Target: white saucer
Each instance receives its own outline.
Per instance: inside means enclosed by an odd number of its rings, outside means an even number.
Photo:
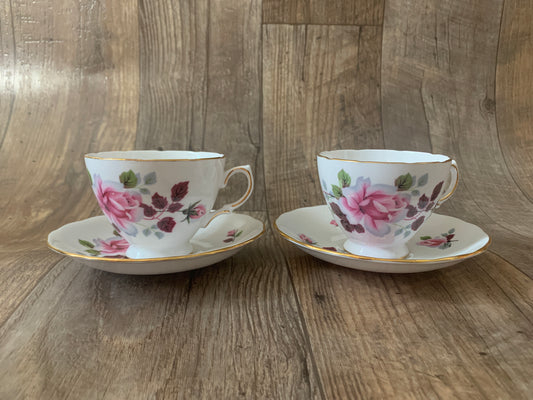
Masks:
[[[263,234],[265,229],[263,222],[244,214],[228,213],[217,217],[205,228],[200,229],[191,240],[193,247],[193,252],[189,255],[161,258],[137,259],[129,259],[125,257],[126,248],[120,245],[127,243],[120,237],[115,235],[112,227],[104,216],[99,216],[68,224],[50,233],[48,237],[48,246],[54,251],[77,259],[90,267],[101,270],[121,274],[144,275],[176,273],[201,268],[221,261],[233,255]],[[114,252],[104,243],[112,243],[116,241],[114,247],[118,250]],[[102,253],[108,251],[108,256]]]
[[[396,273],[411,273],[435,270],[453,265],[483,252],[487,249],[491,241],[490,237],[477,226],[463,221],[459,219],[434,213],[421,228],[419,233],[407,243],[410,252],[409,256],[403,259],[383,259],[360,256],[348,253],[343,249],[343,244],[346,239],[340,228],[336,226],[328,206],[323,205],[312,207],[301,208],[283,214],[276,220],[275,227],[284,238],[300,247],[307,253],[322,260],[345,267],[375,272]]]

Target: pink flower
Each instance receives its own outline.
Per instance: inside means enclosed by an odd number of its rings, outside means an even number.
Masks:
[[[406,215],[410,200],[410,195],[397,192],[395,187],[386,185],[371,185],[370,179],[365,179],[360,176],[357,180],[356,185],[348,187],[342,189],[343,197],[340,198],[339,205],[346,216],[351,225],[356,225],[360,223],[369,231],[375,235],[380,236],[384,236],[391,231],[389,224],[402,220]]]
[[[331,225],[338,226],[338,224],[333,218],[330,222]]]
[[[105,240],[99,239],[95,240],[96,245],[96,249],[103,255],[108,256],[120,256],[124,255],[129,246],[129,244],[125,239],[121,238],[111,238]]]
[[[203,217],[206,213],[206,209],[204,205],[199,204],[193,208],[193,213],[191,213],[190,218],[193,219],[197,219]]]
[[[235,230],[234,228],[233,230],[231,230],[227,232],[227,236],[235,236],[237,232],[236,228]]]
[[[432,238],[423,240],[419,242],[417,242],[417,245],[420,245],[430,247],[438,247],[443,244],[447,242],[447,238],[443,237],[435,237],[437,238]]]
[[[301,240],[309,244],[315,244],[315,242],[304,234],[300,234],[299,237]]]
[[[103,182],[99,175],[95,177],[94,191],[101,209],[109,220],[113,224],[122,231],[130,235],[136,235],[137,231],[133,223],[142,219],[144,212],[142,207],[141,209],[142,199],[140,193],[128,190],[124,190],[121,186],[112,182]]]

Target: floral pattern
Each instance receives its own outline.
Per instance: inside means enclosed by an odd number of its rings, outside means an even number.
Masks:
[[[455,236],[455,229],[453,228],[447,232],[443,233],[439,236],[421,236],[420,241],[415,244],[428,247],[434,248],[438,248],[443,250],[452,247],[452,242],[456,242],[458,240],[452,240]]]
[[[189,223],[204,216],[207,211],[205,205],[198,201],[185,206],[185,199],[189,191],[189,181],[184,181],[174,184],[166,194],[152,193],[149,187],[157,182],[156,172],[147,173],[141,180],[141,175],[129,170],[121,173],[118,178],[119,182],[103,181],[99,175],[95,175],[93,181],[93,188],[100,207],[117,231],[135,237],[141,229],[145,237],[153,234],[159,239],[163,238],[166,233],[171,233],[179,223],[185,222]],[[175,216],[181,213],[181,217]],[[144,200],[148,196],[148,201]]]
[[[234,229],[231,230],[227,232],[227,237],[222,241],[226,243],[234,242],[236,238],[240,236],[243,232],[242,230]]]
[[[98,238],[93,240],[92,242],[85,240],[79,239],[78,241],[85,249],[84,251],[90,255],[94,256],[98,256],[112,258],[127,258],[125,254],[128,248],[129,248],[129,244],[126,240],[119,236],[117,231],[114,231],[114,236],[107,239],[102,239]]]
[[[307,244],[313,245],[317,245],[317,242],[312,239],[306,235],[302,233],[298,235],[301,240]],[[326,246],[321,248],[323,249],[333,251],[338,251],[336,247]]]
[[[414,231],[418,230],[426,218],[426,213],[432,210],[441,191],[444,181],[439,182],[431,191],[430,195],[421,192],[429,182],[427,173],[418,178],[409,173],[397,177],[392,184],[373,183],[370,178],[362,176],[356,178],[354,184],[349,174],[342,170],[337,174],[339,185],[332,184],[329,192],[324,181],[322,184],[325,195],[331,209],[340,222],[341,226],[349,233],[362,234],[367,233],[377,237],[383,237],[390,234],[396,236],[403,234],[406,238]]]

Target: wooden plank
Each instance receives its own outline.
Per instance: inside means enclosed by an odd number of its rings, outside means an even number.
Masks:
[[[249,210],[265,210],[265,201],[262,166],[260,110],[260,80],[261,73],[260,44],[261,30],[260,26],[261,10],[259,1],[213,3],[206,0],[178,2],[141,2],[140,14],[141,78],[141,92],[139,118],[139,126],[136,147],[143,148],[183,149],[216,151],[227,155],[227,168],[244,164],[251,164],[257,181],[255,192],[243,208]],[[219,204],[230,202],[238,197],[235,193],[244,193],[246,188],[244,179],[235,178],[230,185],[231,189],[221,192]]]
[[[533,203],[533,127],[531,121],[533,121],[533,100],[530,92],[533,87],[533,28],[532,24],[533,16],[533,2],[510,0],[504,2],[499,42],[496,76],[496,113],[500,143],[506,164],[516,185],[521,189],[524,197]]]
[[[10,2],[4,2],[0,9],[0,69],[2,72],[2,79],[0,79],[0,148],[10,122],[15,95],[14,93],[15,63],[14,20],[13,22],[12,8]]]
[[[296,249],[288,249],[288,260],[297,289],[326,398],[412,398],[423,399],[452,398],[456,399],[489,398],[528,399],[533,389],[529,366],[533,365],[533,350],[529,339],[533,331],[533,284],[531,280],[498,256],[488,253],[445,270],[415,275],[375,274],[341,268],[312,258]]]
[[[382,147],[379,96],[379,49],[382,29],[375,27],[265,25],[263,33],[263,77],[263,123],[265,154],[265,178],[270,216],[275,218],[282,212],[295,208],[323,203],[316,167],[316,156],[320,151],[338,148],[369,147]]]
[[[245,248],[232,258],[202,270],[164,276],[125,276],[100,272],[66,259],[60,263],[47,274],[0,330],[0,398],[95,398],[104,399],[127,398],[135,399],[158,398],[312,398],[319,397],[315,371],[288,273],[281,253],[272,251],[275,245],[272,233],[268,232],[267,236]],[[265,219],[265,212],[253,214],[257,218]]]
[[[337,24],[370,25],[381,26],[383,21],[383,16],[384,0],[364,0],[348,1],[336,0],[332,1],[322,0],[263,0],[263,23],[272,24],[314,24],[333,25]]]
[[[494,87],[498,38],[502,1],[494,0],[488,3],[477,1],[467,3],[453,0],[429,3],[421,1],[408,2],[392,0],[386,4],[384,27],[382,81],[383,122],[385,143],[388,147],[402,149],[410,148],[448,154],[458,161],[461,174],[459,187],[453,199],[443,206],[440,212],[460,217],[481,226],[494,236],[493,249],[532,277],[533,233],[531,229],[533,222],[533,208],[531,202],[516,183],[503,155],[496,124]]]
[[[65,223],[87,217],[95,212],[97,208],[85,170],[83,154],[91,151],[133,147],[138,107],[138,53],[136,45],[136,8],[131,4],[114,5],[96,2],[90,7],[73,8],[68,2],[42,1],[34,2],[30,8],[25,2],[13,0],[12,5],[16,53],[15,66],[17,87],[11,116],[0,152],[0,181],[5,189],[0,192],[0,218],[5,222],[0,235],[0,249],[35,249],[44,246],[47,233]],[[9,91],[0,95],[4,105],[11,95]]]

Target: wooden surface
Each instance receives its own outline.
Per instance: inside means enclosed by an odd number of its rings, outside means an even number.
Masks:
[[[144,399],[149,398],[404,399],[530,399],[533,395],[533,83],[533,1],[503,0],[478,1],[324,0],[127,1],[85,0],[81,2],[12,0],[0,6],[0,217],[4,224],[0,233],[0,399]],[[256,177],[255,193],[242,210],[267,223],[267,234],[230,259],[204,269],[166,276],[136,277],[98,272],[46,249],[46,234],[62,225],[100,213],[87,181],[82,154],[93,151],[136,148],[212,150],[228,154],[228,165],[251,164]],[[317,151],[338,148],[379,148],[412,149],[448,154],[457,160],[461,171],[459,189],[440,211],[477,224],[494,237],[490,251],[448,269],[415,275],[373,274],[337,267],[306,255],[272,232],[271,224],[284,211],[322,203],[315,161]],[[236,191],[246,183],[236,178],[231,187]],[[223,191],[219,202],[233,198],[231,191]]]

